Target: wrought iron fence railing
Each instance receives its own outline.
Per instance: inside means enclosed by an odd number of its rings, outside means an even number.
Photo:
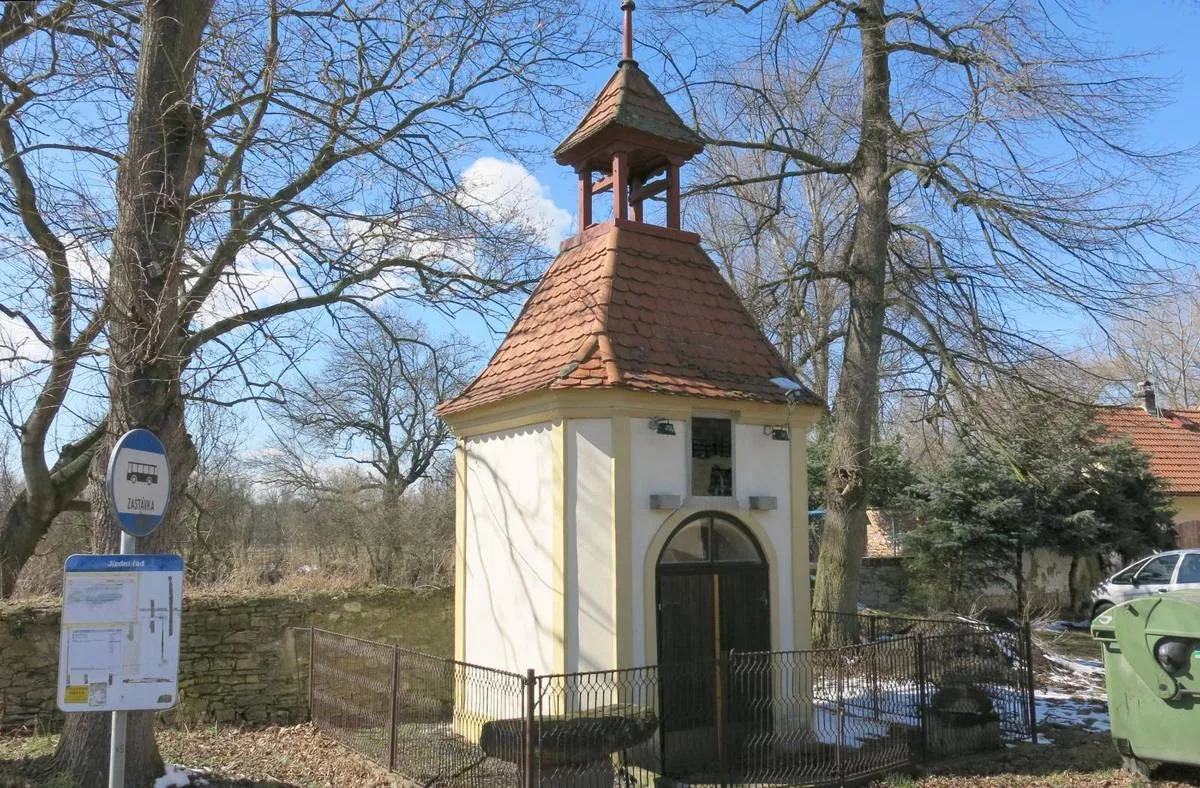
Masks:
[[[994,748],[1036,736],[1028,628],[1008,633],[980,625],[917,629],[878,622],[872,638],[833,648],[786,652],[732,653],[724,658],[620,670],[547,675],[510,673],[315,629],[309,631],[309,693],[312,719],[325,733],[413,781],[428,786],[651,786],[664,776],[682,784],[833,785],[945,757]],[[870,634],[871,622],[856,622]]]

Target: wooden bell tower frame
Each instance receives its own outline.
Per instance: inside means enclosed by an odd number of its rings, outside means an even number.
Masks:
[[[676,134],[661,132],[651,124],[642,125],[624,120],[618,112],[614,120],[576,142],[565,143],[555,154],[558,162],[574,167],[579,179],[579,231],[593,225],[593,198],[610,190],[613,196],[612,217],[622,221],[645,222],[645,200],[665,193],[667,228],[680,229],[680,167],[702,149],[698,137],[682,139]],[[622,92],[632,93],[643,91],[637,99],[661,105],[669,116],[669,124],[682,126],[678,118],[641,72],[633,55],[633,0],[624,0],[621,7],[624,14],[623,51],[616,77],[617,102],[626,98]],[[654,95],[646,96],[647,87]],[[592,180],[597,173],[602,177]]]

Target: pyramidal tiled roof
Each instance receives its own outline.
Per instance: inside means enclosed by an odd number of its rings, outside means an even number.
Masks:
[[[1200,411],[1163,409],[1156,413],[1150,413],[1140,406],[1103,406],[1096,409],[1096,419],[1110,435],[1127,437],[1136,448],[1149,456],[1150,470],[1157,476],[1169,482],[1170,493],[1186,495],[1200,495]]]
[[[440,415],[452,414],[530,392],[558,389],[618,389],[723,399],[786,403],[785,392],[770,379],[793,376],[778,352],[757,326],[725,279],[700,247],[697,235],[619,219],[593,226],[564,245],[484,371],[459,396],[439,406]],[[819,405],[821,400],[805,388],[792,397],[803,403]]]
[[[698,149],[703,146],[701,138],[685,124],[644,72],[632,61],[623,61],[601,92],[586,115],[576,128],[553,152],[556,158],[610,127],[617,126],[642,132]]]

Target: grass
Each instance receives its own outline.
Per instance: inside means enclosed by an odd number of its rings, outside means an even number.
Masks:
[[[1102,659],[1101,645],[1091,638],[1090,632],[1085,631],[1069,630],[1060,633],[1038,632],[1036,637],[1043,641],[1059,655],[1071,658]]]
[[[59,738],[58,734],[35,733],[27,736],[20,735],[0,736],[0,762],[7,761],[15,761],[24,758],[39,758],[52,755],[57,745]]]
[[[978,755],[938,764],[917,777],[903,776],[889,777],[874,783],[874,788],[957,788],[961,786],[979,786],[989,788],[1138,788],[1145,786],[1172,788],[1200,785],[1200,768],[1175,765],[1161,765],[1153,773],[1151,782],[1121,771],[1119,758],[1107,734],[1095,734],[1073,729],[1053,728],[1046,732],[1054,741],[1053,745],[1023,743],[995,753]]]

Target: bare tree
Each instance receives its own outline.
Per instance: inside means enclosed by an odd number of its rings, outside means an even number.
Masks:
[[[97,546],[114,548],[117,537],[103,491],[103,469],[114,437],[135,424],[152,428],[164,439],[179,501],[197,458],[184,421],[186,399],[222,404],[278,399],[277,365],[291,362],[307,324],[288,316],[336,304],[417,303],[441,309],[478,308],[525,287],[545,257],[543,240],[515,208],[485,202],[462,187],[458,172],[481,142],[517,154],[508,144],[537,120],[562,87],[559,78],[589,46],[572,6],[531,0],[327,3],[286,0],[227,2],[213,10],[211,0],[81,3],[67,1],[6,4],[0,17],[0,206],[6,274],[0,282],[0,305],[18,373],[7,379],[6,414],[19,440],[25,486],[0,523],[0,591],[10,592],[20,568],[57,515],[88,486]],[[57,764],[84,786],[103,784],[108,726],[104,715],[71,715],[58,749]],[[161,766],[148,713],[130,720],[127,779],[147,785]],[[146,541],[150,550],[168,541],[178,515],[171,511],[163,528]],[[82,436],[46,459],[52,432]]]
[[[1187,248],[1195,241],[1192,204],[1173,190],[1180,173],[1192,163],[1185,155],[1140,150],[1135,126],[1163,101],[1162,86],[1137,74],[1133,58],[1107,54],[1074,25],[1083,12],[1075,3],[1042,4],[1028,0],[963,0],[935,7],[901,0],[816,0],[802,2],[702,3],[700,9],[739,27],[720,49],[707,48],[685,72],[695,106],[721,106],[721,123],[707,127],[710,146],[761,153],[767,163],[754,178],[779,183],[816,176],[838,178],[854,196],[853,224],[846,250],[824,274],[843,283],[847,308],[832,420],[826,520],[813,606],[853,612],[865,537],[866,462],[877,422],[887,341],[906,349],[894,362],[907,387],[933,395],[932,402],[972,407],[971,392],[1003,376],[1018,377],[1027,362],[1057,357],[1050,343],[1021,328],[1015,314],[1072,305],[1099,318],[1135,310],[1171,266],[1160,248]],[[802,122],[805,103],[847,121],[849,132],[833,139]],[[857,78],[850,101],[839,92],[848,72]]]
[[[302,311],[340,304],[411,303],[446,310],[503,308],[532,282],[546,258],[544,234],[515,205],[483,201],[460,183],[459,173],[480,144],[518,156],[525,131],[536,130],[576,60],[588,57],[588,35],[569,3],[471,2],[321,4],[247,0],[217,5],[197,54],[193,109],[202,140],[193,150],[194,187],[183,197],[185,223],[176,239],[179,269],[160,272],[178,279],[178,296],[160,325],[163,335],[177,333],[183,396],[219,404],[278,400],[277,373],[310,343],[312,321],[294,319]],[[108,422],[106,401],[96,394],[108,373],[106,321],[113,318],[111,240],[123,206],[114,184],[130,143],[127,116],[137,88],[139,5],[129,2],[94,4],[61,3],[8,4],[0,18],[0,146],[5,178],[0,188],[1,239],[8,274],[0,284],[0,310],[13,373],[4,377],[0,401],[20,444],[25,488],[0,524],[0,594],[10,594],[20,568],[57,514],[77,500]],[[80,436],[56,447],[52,434]]]
[[[233,410],[214,405],[196,404],[189,408],[188,423],[195,445],[197,461],[178,514],[176,531],[172,540],[175,549],[184,557],[188,582],[216,582],[227,576],[237,555],[249,549],[255,540],[256,504],[251,478],[245,473],[241,456],[245,446],[245,432],[238,413]]]
[[[412,532],[403,520],[401,499],[410,487],[429,476],[448,450],[451,433],[445,423],[434,414],[434,407],[466,385],[477,361],[473,348],[463,340],[433,338],[423,325],[389,314],[365,314],[339,320],[337,340],[328,348],[329,361],[316,379],[300,378],[285,383],[286,394],[273,414],[282,428],[277,441],[256,463],[265,481],[315,502],[339,502],[358,513],[345,523],[367,555],[375,581],[393,577],[394,565],[405,584],[413,580],[403,568],[410,564],[405,542]],[[357,471],[331,473],[330,460]],[[366,538],[367,531],[392,533],[396,538]],[[372,529],[363,516],[381,520]]]
[[[1200,406],[1200,295],[1193,280],[1172,293],[1155,299],[1143,315],[1118,317],[1107,326],[1093,366],[1099,374],[1115,382],[1127,396],[1133,396],[1135,386],[1145,378],[1153,381],[1161,405],[1178,408],[1192,408]]]
[[[128,125],[128,144],[117,173],[116,194],[118,213],[110,251],[107,295],[109,358],[109,413],[106,433],[91,459],[90,474],[93,526],[100,549],[114,553],[117,537],[112,510],[103,494],[105,468],[115,435],[137,424],[146,426],[162,438],[172,470],[172,495],[181,496],[195,461],[195,452],[185,427],[180,381],[184,360],[185,323],[179,323],[179,299],[183,289],[180,240],[186,232],[188,197],[201,169],[204,135],[201,112],[192,102],[199,45],[211,11],[211,2],[149,1],[143,9],[141,46]],[[110,714],[68,715],[55,760],[59,767],[85,785],[102,785],[105,779]],[[136,784],[149,784],[163,769],[153,732],[153,712],[130,713],[127,730],[127,779]]]
[[[828,398],[839,358],[845,320],[844,289],[838,279],[825,274],[847,250],[854,209],[853,197],[836,178],[813,177],[782,184],[764,172],[767,158],[756,151],[716,150],[703,160],[699,176],[703,185],[694,191],[689,202],[689,220],[698,230],[742,300],[807,385],[823,399]]]

